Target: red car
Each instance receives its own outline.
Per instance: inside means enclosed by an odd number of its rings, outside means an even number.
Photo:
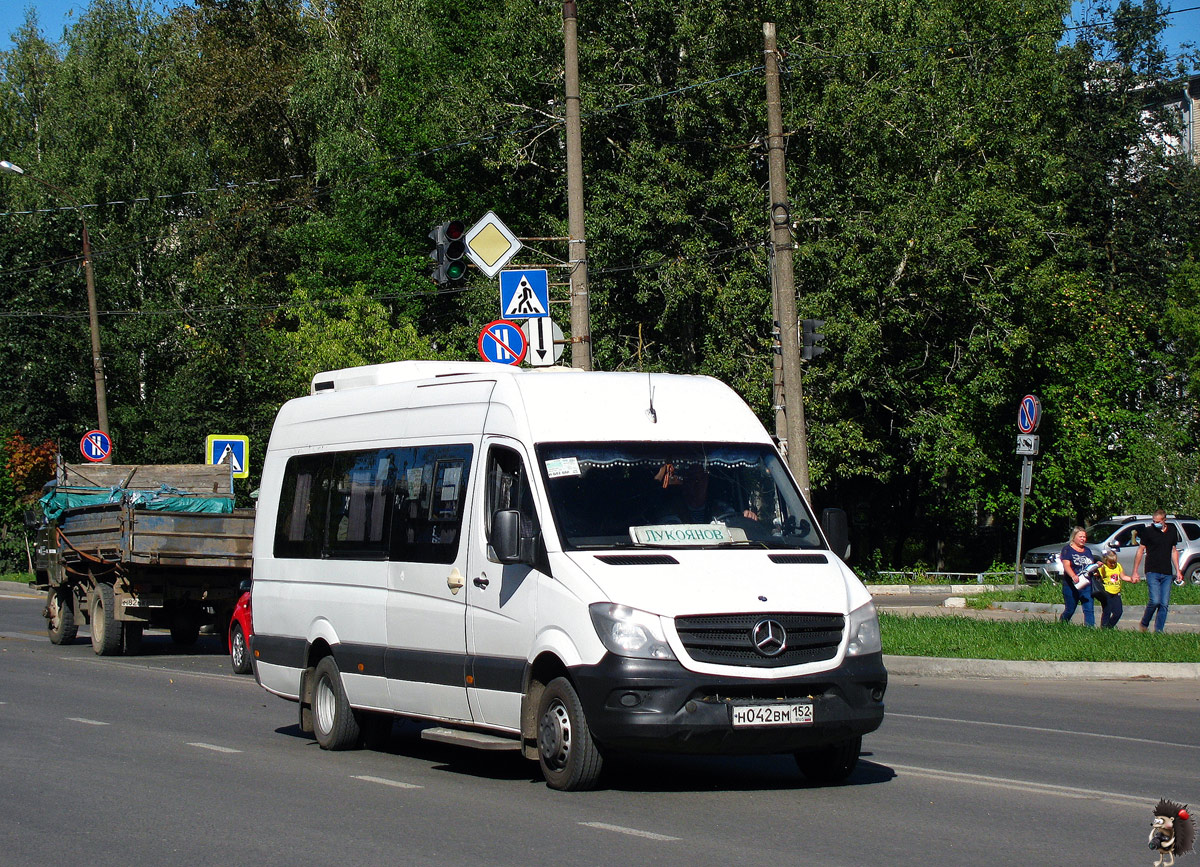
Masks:
[[[245,590],[240,597],[234,609],[228,632],[228,644],[233,670],[239,674],[252,673],[252,663],[250,651],[250,640],[253,634],[253,627],[250,590]]]

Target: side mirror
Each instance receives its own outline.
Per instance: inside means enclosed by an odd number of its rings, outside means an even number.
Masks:
[[[848,519],[845,511],[839,508],[827,508],[822,510],[820,520],[821,526],[830,545],[831,550],[840,557],[848,556],[849,550]]]
[[[249,579],[245,579],[240,582],[239,587],[239,592],[245,593],[250,591],[252,587],[252,581]]]
[[[522,562],[521,551],[521,516],[518,510],[500,510],[493,513],[488,541],[492,548],[499,562],[506,565]]]

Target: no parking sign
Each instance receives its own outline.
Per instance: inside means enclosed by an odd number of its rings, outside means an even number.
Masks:
[[[478,350],[483,360],[508,365],[517,365],[524,359],[528,346],[525,334],[515,323],[504,320],[495,320],[482,329],[477,344]]]

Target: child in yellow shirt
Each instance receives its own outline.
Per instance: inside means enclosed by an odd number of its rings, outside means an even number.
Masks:
[[[1098,570],[1103,587],[1095,594],[1102,607],[1101,628],[1115,628],[1123,613],[1123,605],[1121,597],[1122,582],[1136,583],[1137,579],[1126,576],[1118,560],[1116,551],[1108,550],[1105,555],[1103,561]]]

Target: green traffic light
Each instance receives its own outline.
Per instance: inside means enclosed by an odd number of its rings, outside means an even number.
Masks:
[[[465,276],[466,270],[466,264],[460,260],[448,262],[445,273],[448,280],[453,281],[461,279]]]

